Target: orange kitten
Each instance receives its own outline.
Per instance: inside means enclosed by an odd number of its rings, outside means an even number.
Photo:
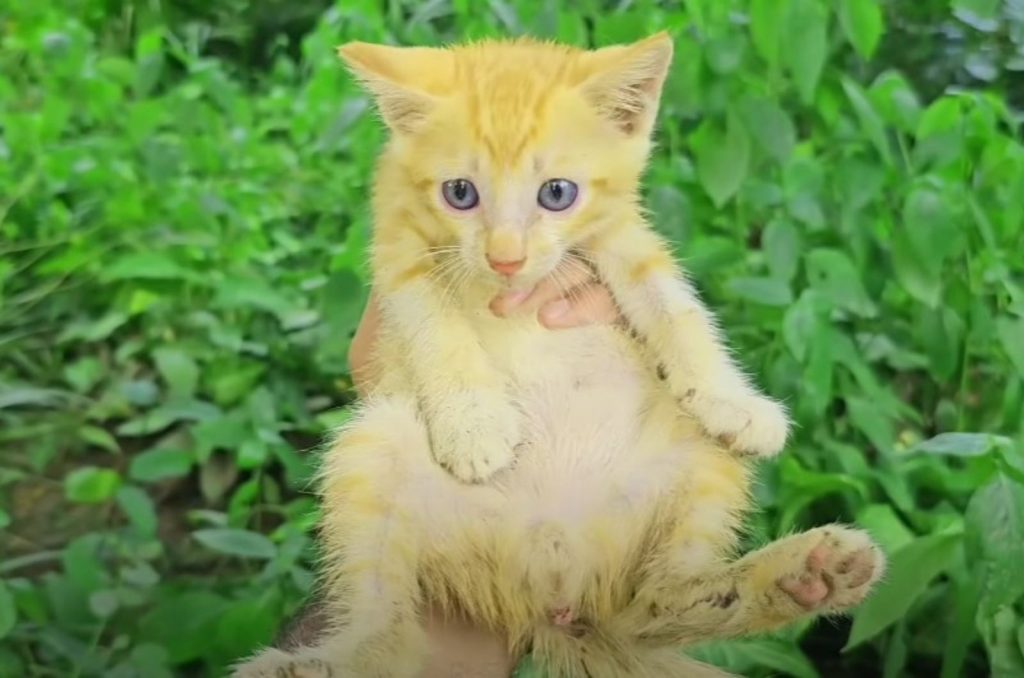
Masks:
[[[381,382],[326,455],[322,477],[325,586],[339,624],[322,644],[290,654],[271,649],[239,668],[240,676],[415,676],[423,664],[427,643],[418,617],[425,600],[463,611],[479,623],[507,635],[513,652],[530,649],[554,676],[700,676],[720,673],[679,655],[678,647],[775,628],[810,614],[840,612],[861,601],[883,570],[883,556],[864,533],[833,525],[785,538],[734,562],[740,516],[748,505],[749,462],[728,451],[768,456],[782,449],[789,425],[783,408],[757,392],[730,359],[709,314],[641,215],[638,195],[660,91],[671,60],[672,44],[664,33],[634,44],[589,51],[525,40],[481,43],[442,49],[346,44],[339,53],[374,96],[392,137],[380,160],[375,184],[374,282],[382,310]],[[563,263],[593,267],[614,296],[631,331],[601,326],[550,332],[530,313],[500,320],[488,311],[488,301],[502,289],[529,289]]]

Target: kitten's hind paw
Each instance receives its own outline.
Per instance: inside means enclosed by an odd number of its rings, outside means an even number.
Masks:
[[[777,580],[777,586],[794,602],[805,610],[826,613],[843,611],[862,602],[874,584],[883,573],[885,560],[883,554],[864,532],[835,526],[813,530],[806,535],[808,540],[814,540],[797,571],[785,575]]]

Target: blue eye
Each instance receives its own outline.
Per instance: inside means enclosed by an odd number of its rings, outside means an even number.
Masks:
[[[442,194],[448,204],[452,207],[458,210],[467,210],[471,209],[477,205],[479,201],[478,193],[473,183],[465,179],[456,179],[447,181],[442,184]]]
[[[570,207],[576,200],[578,193],[578,188],[576,184],[566,179],[552,179],[542,183],[537,199],[539,206],[551,211],[562,211]]]

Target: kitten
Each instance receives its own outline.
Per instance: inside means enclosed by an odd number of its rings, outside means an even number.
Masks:
[[[749,463],[744,455],[774,455],[784,446],[789,424],[783,407],[757,392],[728,356],[708,312],[640,213],[639,185],[648,157],[659,95],[671,61],[672,43],[664,33],[638,43],[589,51],[527,40],[489,41],[443,49],[347,44],[339,53],[373,95],[392,136],[378,165],[374,195],[373,280],[382,311],[381,382],[326,455],[322,475],[325,588],[337,626],[315,647],[266,652],[240,667],[238,676],[416,676],[427,645],[419,618],[424,601],[462,610],[478,623],[507,634],[513,653],[530,649],[554,676],[697,676],[721,674],[680,655],[678,647],[772,629],[812,614],[840,612],[861,601],[883,570],[884,558],[865,533],[833,525],[785,538],[733,561],[742,512],[748,508]],[[488,301],[502,290],[527,290],[564,264],[593,267],[621,309],[627,328],[597,326],[554,332],[543,329],[531,313],[501,319],[488,312]]]

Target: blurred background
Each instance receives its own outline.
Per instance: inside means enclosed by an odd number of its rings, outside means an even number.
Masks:
[[[217,676],[228,662],[269,640],[313,584],[315,506],[308,485],[324,432],[343,421],[353,394],[345,356],[367,294],[367,186],[383,134],[364,97],[334,58],[334,46],[351,39],[430,45],[483,36],[533,34],[587,47],[632,40],[666,27],[676,38],[677,57],[664,95],[658,144],[646,190],[657,228],[671,239],[750,370],[794,411],[800,432],[787,454],[762,467],[748,543],[827,521],[854,521],[874,532],[892,557],[886,584],[850,619],[806,625],[782,634],[701,648],[701,656],[748,676],[1024,676],[1024,415],[1024,144],[1024,0],[574,0],[221,0],[0,0],[0,676]]]

